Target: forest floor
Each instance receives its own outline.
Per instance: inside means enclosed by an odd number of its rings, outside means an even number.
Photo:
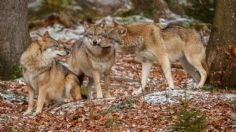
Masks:
[[[26,86],[20,80],[8,81],[1,81],[0,84],[1,88],[0,97],[0,131],[37,131],[60,130],[70,131],[77,130],[102,130],[139,131],[170,131],[173,126],[178,119],[178,114],[183,107],[189,110],[200,111],[200,115],[205,117],[205,123],[207,130],[228,131],[232,131],[236,130],[236,121],[232,114],[234,113],[236,108],[235,103],[232,102],[236,96],[236,90],[196,90],[192,89],[193,83],[189,77],[178,64],[175,64],[172,69],[173,76],[176,84],[179,88],[174,89],[169,93],[169,97],[166,97],[166,88],[167,84],[159,66],[157,65],[153,66],[148,82],[147,90],[142,95],[134,97],[131,93],[134,89],[140,87],[139,78],[141,70],[141,65],[135,62],[133,55],[126,55],[118,52],[116,62],[112,69],[111,95],[115,98],[108,98],[96,100],[83,100],[67,103],[52,103],[45,106],[42,114],[35,116],[22,116],[27,107],[26,95],[27,96]],[[183,104],[187,104],[186,108]]]
[[[189,117],[189,121],[181,124],[187,126],[199,124],[205,126],[207,131],[236,131],[236,90],[229,89],[225,90],[214,88],[208,86],[203,89],[194,89],[194,84],[191,78],[186,74],[178,63],[172,65],[172,71],[174,82],[177,87],[171,91],[167,92],[167,83],[159,65],[154,65],[150,73],[146,89],[143,94],[136,96],[132,96],[132,92],[140,86],[141,65],[133,60],[135,56],[118,52],[115,63],[112,68],[110,90],[113,98],[109,98],[90,100],[83,99],[75,102],[65,103],[52,103],[44,105],[43,113],[36,116],[23,116],[23,112],[27,109],[27,87],[20,79],[9,81],[0,81],[0,131],[53,131],[57,130],[68,131],[84,130],[99,131],[113,131],[117,130],[122,131],[171,131],[176,124],[181,121],[180,116],[182,110],[187,110],[191,113],[199,113]],[[42,28],[36,31],[31,31],[31,36],[33,40],[37,32],[40,33],[47,31],[56,39],[66,36],[65,41],[72,43],[71,39],[76,38],[84,31],[80,25],[74,29],[65,29],[57,25],[52,28]],[[201,123],[193,121],[199,117],[206,119]]]

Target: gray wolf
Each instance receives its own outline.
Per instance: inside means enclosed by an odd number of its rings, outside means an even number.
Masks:
[[[23,72],[23,77],[28,86],[28,108],[24,114],[29,114],[33,111],[34,103],[34,99],[35,93],[38,93],[37,105],[36,110],[34,114],[38,114],[42,112],[43,106],[45,102],[49,100],[53,100],[60,101],[64,99],[80,99],[81,97],[80,92],[80,88],[77,84],[77,78],[75,75],[66,73],[62,65],[58,64],[55,60],[59,58],[67,55],[68,53],[65,48],[60,45],[54,40],[50,36],[47,32],[35,42],[32,43],[23,53],[20,59],[20,64],[22,68]]]
[[[71,51],[72,56],[68,59],[67,63],[69,69],[78,75],[82,73],[89,77],[88,90],[88,98],[91,99],[93,98],[92,88],[93,84],[96,90],[97,98],[103,98],[103,95],[100,81],[102,77],[104,77],[105,85],[105,95],[106,97],[110,97],[109,87],[110,83],[110,78],[111,68],[115,61],[115,48],[110,45],[109,41],[103,41],[104,38],[105,40],[105,30],[106,30],[104,21],[98,24],[86,25],[85,28],[85,36],[75,43],[72,48],[72,53]]]
[[[119,24],[114,21],[113,31],[110,31],[107,35],[115,45],[122,50],[126,52],[128,48],[129,53],[135,54],[135,59],[142,64],[141,87],[137,90],[132,93],[135,94],[140,94],[145,87],[147,79],[151,68],[154,63],[158,62],[161,66],[163,72],[170,88],[174,88],[174,84],[171,73],[171,64],[177,60],[179,60],[184,69],[194,78],[197,83],[197,87],[201,88],[204,84],[207,77],[207,68],[205,60],[205,49],[201,41],[200,35],[193,29],[185,28],[176,26],[163,29],[157,24],[149,23],[136,23],[125,25]],[[198,72],[196,74],[195,68]],[[198,76],[200,72],[200,77]]]

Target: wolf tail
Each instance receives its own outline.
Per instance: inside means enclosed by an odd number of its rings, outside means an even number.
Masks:
[[[209,71],[208,66],[206,62],[206,58],[204,58],[201,62],[202,65],[205,70],[206,70],[206,71],[208,75]]]

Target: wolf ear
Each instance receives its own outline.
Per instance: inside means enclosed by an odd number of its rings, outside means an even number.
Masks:
[[[124,26],[119,30],[119,34],[124,35],[127,33],[127,28]]]
[[[89,25],[86,21],[85,23],[84,21],[83,26],[85,29],[89,28]]]
[[[113,24],[114,27],[118,27],[119,25],[118,21],[117,23],[114,19],[112,20]]]
[[[104,18],[99,24],[96,25],[102,28],[104,28],[106,24],[106,22]]]
[[[44,41],[43,40],[43,39],[40,35],[40,38],[39,36],[37,40],[40,42]]]
[[[50,37],[50,35],[48,31],[46,31],[43,36],[44,37]]]

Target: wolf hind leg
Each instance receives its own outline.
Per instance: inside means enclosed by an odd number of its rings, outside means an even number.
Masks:
[[[193,78],[196,83],[199,83],[200,81],[200,74],[196,71],[195,67],[192,67],[194,66],[190,64],[185,56],[184,56],[180,58],[180,62],[184,70]]]
[[[170,89],[171,87],[171,89],[175,87],[174,84],[171,72],[171,65],[167,54],[163,54],[162,56],[159,56],[158,60],[159,60],[161,67],[165,77],[167,80],[167,82]]]
[[[78,79],[76,76],[72,75],[68,75],[66,78],[65,93],[67,99],[70,99],[70,101],[75,100],[81,99],[82,97],[81,98],[80,88],[79,84]]]
[[[189,63],[193,65],[198,71],[199,72],[201,77],[199,83],[197,84],[197,88],[202,88],[207,78],[207,73],[205,69],[203,67],[202,63],[203,57],[200,55],[199,54],[191,55],[186,54],[186,57]]]

